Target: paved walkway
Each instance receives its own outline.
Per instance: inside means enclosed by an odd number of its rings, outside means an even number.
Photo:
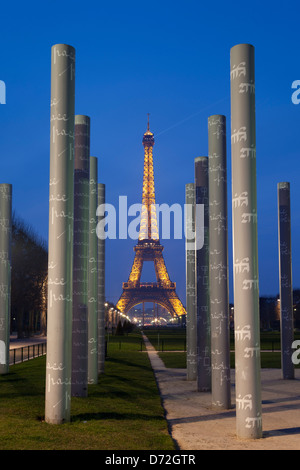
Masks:
[[[282,380],[280,369],[261,369],[262,387],[263,439],[251,440],[244,440],[236,438],[236,431],[235,408],[223,411],[217,411],[211,407],[211,394],[197,392],[196,381],[186,381],[186,369],[174,369],[166,368],[155,349],[146,337],[144,338],[147,350],[157,382],[172,436],[181,450],[271,450],[300,450],[300,370],[295,368],[295,380]],[[232,393],[232,404],[235,404],[234,369],[231,373]]]
[[[16,333],[10,335],[10,350],[18,348],[37,344],[45,343],[48,341],[47,340],[46,336],[42,335],[35,335],[31,337],[27,338],[18,338]]]
[[[16,333],[10,336],[10,344],[9,348],[10,350],[9,365],[17,364],[34,358],[38,356],[42,355],[46,353],[46,346],[47,338],[42,335],[36,335],[32,337],[26,338],[18,338]]]

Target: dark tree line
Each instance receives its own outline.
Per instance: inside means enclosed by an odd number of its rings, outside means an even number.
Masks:
[[[279,295],[275,296],[265,297],[260,297],[260,325],[262,329],[280,329],[280,306]],[[300,289],[293,289],[293,316],[294,328],[300,329]]]
[[[32,228],[14,214],[12,225],[12,260],[11,283],[11,331],[17,331],[19,337],[29,336],[37,332],[46,333],[47,284],[48,253],[46,243],[36,234]]]
[[[127,320],[126,319],[123,323],[119,320],[115,333],[116,336],[120,336],[127,335],[133,331],[134,329],[134,324]]]

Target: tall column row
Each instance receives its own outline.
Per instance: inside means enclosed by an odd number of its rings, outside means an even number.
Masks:
[[[212,404],[216,407],[226,409],[230,408],[231,404],[230,375],[230,343],[229,318],[228,259],[227,206],[227,173],[226,150],[226,118],[222,115],[213,115],[208,118],[209,177],[209,273],[211,337],[211,361],[212,383]]]
[[[260,381],[260,342],[258,257],[257,229],[256,158],[255,88],[254,53],[253,45],[241,44],[231,48],[230,59],[231,105],[231,140],[232,162],[232,195],[234,290],[235,355],[237,435],[244,438],[262,438],[261,386]]]
[[[12,184],[0,184],[0,375],[5,374],[9,372],[9,357],[10,335],[11,296],[11,285],[12,249]]]
[[[73,313],[72,346],[72,395],[84,397],[88,394],[88,376],[87,372],[88,360],[88,268],[89,264],[88,260],[89,252],[89,200],[90,194],[89,185],[90,163],[90,117],[82,115],[75,115],[75,153],[74,176],[74,238],[73,261]]]
[[[243,438],[262,438],[262,419],[260,373],[260,342],[257,222],[255,91],[254,48],[248,44],[241,44],[231,48],[230,55],[231,110],[232,196],[233,266],[234,292],[235,379],[236,393],[236,416],[237,436]],[[226,409],[231,407],[228,275],[227,194],[226,133],[226,124],[225,117],[221,115],[211,115],[208,120],[208,134],[209,158],[201,157],[195,159],[195,205],[202,204],[205,209],[201,227],[195,217],[195,228],[203,232],[204,244],[201,250],[194,249],[195,271],[195,292],[191,288],[191,272],[187,269],[187,316],[193,317],[194,299],[197,313],[197,385],[198,391],[212,390],[212,405]],[[281,301],[282,343],[291,346],[292,342],[292,327],[290,310],[292,305],[289,212],[289,193],[285,183],[278,188]],[[193,255],[186,251],[186,262],[188,267]],[[291,361],[289,359],[289,371],[286,376],[292,376]],[[188,335],[187,348],[188,353],[192,343]],[[286,357],[292,357],[290,348],[286,353]],[[282,339],[286,335],[289,339]]]
[[[48,275],[47,359],[46,374],[46,391],[45,418],[46,422],[58,424],[70,420],[72,337],[72,317],[73,239],[74,152],[75,98],[75,49],[70,45],[59,44],[52,47],[51,80],[50,176],[49,205]]]
[[[104,287],[105,263],[103,242],[98,244],[96,229],[97,221],[96,214],[98,202],[98,169],[96,157],[90,157],[90,117],[83,115],[75,115],[75,51],[73,47],[61,43],[52,47],[51,78],[51,122],[50,145],[49,241],[47,345],[45,405],[45,419],[47,423],[59,424],[70,420],[70,409],[71,395],[87,397],[88,384],[95,384],[98,380],[98,355],[101,359],[102,365],[99,369],[99,373],[103,372],[103,355],[105,339],[100,318],[104,317]],[[99,185],[102,198],[104,197],[103,186]],[[98,280],[100,284],[98,299]],[[98,345],[102,352],[98,353]]]
[[[105,359],[105,237],[98,237],[98,373],[100,374],[104,373]],[[98,183],[98,207],[104,205],[105,205],[105,184]],[[98,217],[99,224],[104,217],[104,215]]]
[[[210,332],[209,278],[209,203],[208,180],[208,157],[197,157],[195,160],[195,196],[196,212],[195,221],[196,243],[195,259],[196,273],[196,304],[197,338],[197,383],[198,391],[211,391],[211,355]],[[197,205],[203,206],[203,212],[197,212]],[[197,246],[197,240],[203,239],[202,247]],[[198,220],[197,214],[201,214],[201,221]],[[201,237],[197,235],[198,230],[202,233]]]
[[[196,280],[195,245],[196,241],[195,234],[195,187],[194,183],[186,184],[185,191],[185,200],[186,208],[185,212],[186,256],[186,309],[187,313],[186,318],[186,330],[187,352],[187,380],[196,380],[197,376],[197,333],[196,310]]]
[[[96,384],[98,381],[98,334],[97,330],[98,326],[97,312],[98,308],[98,273],[98,243],[96,231],[97,224],[96,215],[98,200],[98,165],[96,157],[90,157],[90,180],[89,184],[90,192],[89,215],[89,249],[88,282],[88,384]]]
[[[281,363],[283,379],[294,379],[294,365],[292,361],[292,356],[293,352],[292,345],[294,338],[293,313],[293,300],[292,277],[291,233],[290,195],[290,184],[287,182],[281,182],[277,184],[278,200],[278,234],[279,256],[279,273],[280,303],[280,320],[281,342]]]

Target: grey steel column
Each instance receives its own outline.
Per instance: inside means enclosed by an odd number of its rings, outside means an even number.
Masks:
[[[89,176],[90,154],[90,117],[82,115],[75,115],[75,146],[74,169],[74,230],[73,273],[73,301],[72,356],[72,396],[86,397],[88,393],[88,285],[88,264],[89,248]]]
[[[105,243],[104,232],[100,237],[98,232],[98,373],[104,373],[105,361]],[[105,204],[105,184],[99,183],[98,186],[98,207]],[[98,217],[98,224],[104,217],[104,210],[103,215]]]
[[[98,305],[98,290],[97,286],[98,278],[98,241],[96,231],[97,223],[97,219],[96,215],[98,199],[98,172],[97,157],[90,157],[90,180],[89,223],[89,251],[88,296],[88,384],[96,384],[98,381],[98,317],[97,313]]]
[[[12,184],[0,184],[0,374],[5,374],[9,372],[9,357],[10,335],[11,285],[11,254],[12,232]]]
[[[72,296],[73,224],[74,170],[74,127],[75,87],[75,49],[69,45],[59,44],[52,47],[51,88],[51,121],[50,144],[50,189],[49,212],[48,287],[47,351],[45,420],[49,423],[60,424],[70,419],[72,337]]]
[[[203,220],[198,220],[196,208],[196,218],[195,216],[196,232],[196,238],[198,230],[204,230],[204,241],[203,246],[199,248],[196,242],[196,291],[197,313],[197,382],[198,392],[207,391],[211,390],[211,355],[210,332],[210,308],[209,285],[209,205],[208,182],[208,157],[199,157],[195,159],[195,201],[196,205],[204,205],[204,215]]]
[[[243,438],[262,438],[261,388],[260,377],[260,339],[259,306],[258,254],[257,243],[256,158],[255,102],[254,46],[247,44],[241,44],[233,47],[230,54],[231,104],[231,138],[232,160],[232,201],[233,235],[234,291],[235,353],[236,388],[236,414],[237,436]]]
[[[226,137],[226,118],[222,115],[213,115],[208,118],[209,177],[209,251],[210,273],[210,310],[211,332],[211,360],[212,382],[212,405],[226,410],[231,407],[230,372],[230,347],[229,314],[228,266],[227,185]]]
[[[185,201],[186,205],[185,216],[185,231],[186,241],[185,245],[186,253],[186,308],[187,312],[186,319],[187,355],[187,380],[197,380],[197,334],[196,311],[196,295],[195,260],[195,186],[193,182],[185,185]]]
[[[294,365],[292,361],[292,356],[293,352],[292,345],[294,339],[293,324],[293,301],[292,278],[292,265],[291,242],[291,226],[290,203],[290,182],[282,182],[277,184],[278,196],[278,230],[279,252],[279,270],[280,292],[280,309],[281,331],[281,366],[283,379],[294,379]]]

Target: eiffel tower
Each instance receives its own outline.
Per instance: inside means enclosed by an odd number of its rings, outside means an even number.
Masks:
[[[138,304],[145,302],[157,303],[163,307],[174,317],[179,317],[186,314],[186,311],[176,292],[176,282],[171,282],[162,253],[163,247],[160,243],[159,239],[155,201],[154,177],[153,168],[153,157],[154,135],[149,128],[149,113],[148,120],[147,130],[144,134],[142,143],[144,147],[144,163],[143,186],[141,218],[139,236],[137,245],[134,247],[135,255],[128,281],[123,283],[123,291],[116,307],[123,313],[127,313],[133,307]],[[150,261],[154,262],[155,273],[157,282],[145,283],[140,282],[143,265],[144,261]]]

